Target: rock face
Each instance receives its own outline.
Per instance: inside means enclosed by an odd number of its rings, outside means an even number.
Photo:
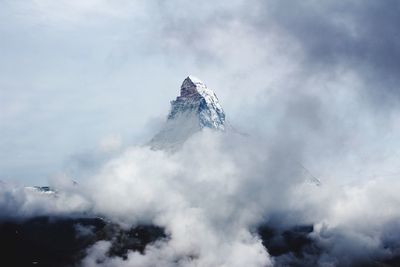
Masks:
[[[171,101],[171,110],[164,126],[161,130],[150,142],[151,147],[155,149],[172,149],[177,147],[193,134],[205,128],[208,128],[219,131],[223,131],[226,129],[225,124],[225,114],[214,91],[210,89],[201,81],[193,76],[188,76],[183,82],[181,86],[180,95],[173,101]]]
[[[192,112],[199,118],[199,126],[202,128],[206,127],[219,130],[225,130],[225,114],[215,94],[211,89],[207,88],[205,84],[198,79],[192,76],[188,76],[182,83],[180,96],[178,96],[176,100],[171,102],[172,108],[171,112],[168,117],[168,119],[174,119],[178,115],[187,112]]]

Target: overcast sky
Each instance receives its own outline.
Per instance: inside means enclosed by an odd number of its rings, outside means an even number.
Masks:
[[[246,131],[266,132],[280,117],[274,115],[281,105],[283,113],[314,129],[326,129],[326,124],[351,117],[374,119],[358,123],[383,129],[387,132],[396,127],[397,108],[400,97],[400,36],[398,28],[400,24],[400,3],[396,1],[261,1],[256,0],[204,1],[197,2],[178,0],[167,1],[89,0],[30,0],[24,1],[0,0],[0,180],[16,181],[26,184],[45,184],[49,176],[61,171],[77,158],[81,158],[92,151],[111,150],[120,145],[142,143],[149,139],[168,112],[170,100],[174,99],[184,78],[190,74],[197,76],[216,92],[231,122]],[[355,122],[350,120],[341,125],[347,134]],[[389,142],[397,142],[391,135]]]

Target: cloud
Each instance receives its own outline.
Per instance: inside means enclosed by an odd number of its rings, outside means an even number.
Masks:
[[[393,1],[378,3],[355,1],[336,2],[242,1],[196,4],[185,1],[151,2],[130,8],[106,1],[90,1],[86,3],[37,1],[31,3],[32,17],[23,16],[25,25],[31,25],[32,21],[54,25],[70,38],[86,40],[85,30],[95,40],[78,44],[78,48],[96,46],[104,57],[114,64],[112,71],[101,68],[86,72],[79,84],[66,81],[69,90],[64,92],[67,97],[53,97],[50,89],[30,97],[34,100],[26,104],[10,89],[5,102],[13,101],[20,105],[4,105],[2,119],[13,125],[41,103],[68,101],[72,107],[82,99],[94,99],[81,105],[81,109],[67,116],[72,122],[61,129],[79,129],[79,151],[90,140],[96,140],[111,133],[98,125],[119,119],[110,137],[101,141],[101,151],[75,154],[72,160],[76,165],[73,174],[79,176],[79,186],[71,185],[69,175],[55,178],[51,182],[59,191],[57,197],[4,184],[0,185],[0,213],[3,218],[23,218],[47,214],[66,215],[87,212],[103,216],[125,227],[145,223],[149,223],[164,227],[170,238],[148,246],[144,254],[130,252],[127,259],[108,257],[109,242],[100,241],[89,250],[84,266],[247,266],[284,265],[294,261],[313,262],[321,266],[342,266],[384,261],[398,257],[399,199],[397,192],[399,133],[397,118],[399,55],[397,28],[399,4]],[[215,90],[227,113],[227,117],[250,137],[204,131],[192,137],[181,150],[173,154],[136,146],[120,148],[119,129],[130,126],[130,117],[143,121],[164,111],[160,103],[165,101],[164,95],[175,94],[179,79],[189,70],[200,76]],[[278,229],[288,229],[296,225],[311,224],[315,228],[308,236],[321,253],[307,255],[303,261],[289,253],[276,257],[269,255],[255,229],[261,224],[269,224]],[[121,100],[95,121],[74,122],[88,109],[102,110],[111,96]],[[322,185],[318,187],[307,182],[311,174],[321,180]],[[94,66],[92,61],[72,61],[71,66]],[[8,127],[8,139],[21,129],[16,126]],[[108,115],[123,105],[137,107]],[[81,84],[93,84],[81,97]],[[127,90],[112,91],[117,87],[109,85],[114,81]],[[122,101],[128,92],[136,102]],[[56,114],[53,106],[40,114]],[[68,77],[75,77],[72,68],[66,68]],[[130,80],[125,78],[133,73],[141,78]],[[63,47],[71,56],[78,50]],[[102,31],[104,17],[109,27]],[[81,24],[87,25],[84,31],[78,31]],[[76,30],[76,35],[71,34],[69,26]],[[105,62],[95,56],[94,62]],[[34,172],[36,168],[27,168],[27,172]],[[103,83],[110,86],[97,89]]]
[[[86,201],[84,196],[67,188],[71,186],[70,180],[63,183],[64,191],[56,194],[53,192],[41,192],[33,187],[22,187],[5,183],[0,183],[0,204],[1,208],[0,217],[0,221],[9,220],[18,220],[40,216],[52,215],[57,216],[73,216],[84,212],[90,209],[90,203]]]
[[[194,61],[200,65],[200,70],[213,78],[214,67],[224,70],[222,79],[215,78],[218,82],[218,88],[228,87],[236,93],[240,94],[240,98],[254,96],[262,90],[275,87],[284,90],[289,84],[303,90],[305,80],[320,76],[331,77],[345,75],[350,72],[357,76],[364,85],[359,93],[377,110],[395,108],[398,95],[399,50],[396,29],[398,22],[397,14],[400,7],[396,1],[380,3],[357,1],[346,1],[342,2],[330,1],[319,3],[312,1],[293,3],[289,1],[236,1],[232,6],[226,4],[214,5],[212,9],[197,9],[196,5],[171,1],[166,5],[162,5],[157,10],[161,17],[163,44],[167,51],[178,54],[181,58],[194,57]],[[325,81],[323,79],[318,86],[323,90]],[[200,12],[183,12],[186,10],[197,10]],[[248,94],[244,94],[243,86]],[[232,78],[232,83],[226,80]]]
[[[3,187],[1,206],[4,217],[10,214],[24,218],[41,215],[68,215],[88,212],[102,216],[125,227],[141,224],[152,224],[164,227],[170,239],[160,241],[146,247],[144,254],[129,252],[126,259],[106,256],[110,243],[101,241],[88,250],[88,255],[83,261],[83,266],[152,266],[156,265],[171,266],[209,266],[214,265],[245,266],[268,266],[282,264],[295,261],[289,253],[275,258],[268,255],[260,238],[254,230],[258,226],[266,223],[278,228],[286,229],[296,225],[313,224],[315,229],[310,235],[314,243],[323,250],[321,255],[309,255],[322,266],[352,264],[373,258],[380,261],[396,256],[395,249],[399,241],[387,233],[398,228],[394,223],[400,215],[396,190],[397,182],[389,177],[372,178],[362,177],[351,184],[342,184],[347,181],[340,175],[351,172],[341,169],[336,171],[335,166],[345,166],[347,159],[338,159],[336,154],[331,157],[314,157],[315,150],[304,146],[304,136],[297,138],[288,131],[269,139],[203,131],[195,135],[185,143],[182,149],[172,154],[162,151],[155,151],[145,147],[130,147],[104,164],[94,175],[77,185],[70,184],[68,176],[53,180],[53,186],[59,190],[57,197],[28,189],[18,190],[13,187]],[[322,186],[306,183],[308,177],[296,162],[313,160],[315,166],[326,167],[332,178],[326,177],[322,169],[313,169],[321,173]],[[336,145],[326,141],[325,149],[331,150]],[[320,142],[307,139],[308,146]]]
[[[381,105],[382,101],[392,103],[392,97],[398,98],[396,86],[399,82],[396,74],[399,70],[398,59],[400,52],[396,44],[398,38],[395,33],[395,27],[398,23],[398,16],[395,15],[400,7],[397,2],[391,1],[384,3],[379,3],[356,1],[317,3],[310,1],[302,3],[290,3],[286,1],[280,1],[273,4],[265,3],[266,17],[275,21],[276,25],[285,33],[289,35],[298,43],[305,54],[304,63],[313,72],[328,72],[337,69],[354,70],[365,82],[365,87],[373,103]],[[268,9],[268,5],[273,7]]]

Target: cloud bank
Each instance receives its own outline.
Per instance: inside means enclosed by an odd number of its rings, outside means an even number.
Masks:
[[[129,251],[127,259],[107,256],[111,242],[100,241],[88,250],[88,256],[82,261],[83,266],[284,266],[299,262],[304,265],[310,262],[318,266],[355,266],[363,263],[380,262],[397,257],[398,239],[393,234],[399,230],[398,182],[389,176],[363,177],[349,184],[341,175],[346,172],[337,166],[345,166],[347,160],[334,157],[315,157],[314,150],[307,147],[322,141],[308,140],[308,146],[304,146],[303,140],[284,132],[272,139],[248,137],[235,134],[206,131],[197,134],[187,141],[181,150],[173,153],[152,150],[148,147],[130,147],[106,163],[92,176],[77,185],[72,184],[67,176],[53,181],[53,186],[59,190],[58,196],[40,193],[28,189],[2,188],[2,210],[19,218],[27,218],[40,215],[76,216],[89,213],[104,217],[126,228],[142,224],[151,224],[163,227],[169,238],[147,246],[144,253]],[[303,262],[289,253],[275,257],[270,256],[257,232],[257,226],[268,224],[278,229],[287,229],[299,225],[313,225],[315,229],[308,235],[322,252],[316,255],[310,254]],[[297,162],[312,161],[318,166],[324,166],[330,177],[318,176],[322,183],[319,187],[309,180],[309,175]],[[324,143],[326,149],[335,149],[328,142]],[[364,161],[359,161],[360,168],[364,166]],[[356,166],[352,160],[351,166]]]

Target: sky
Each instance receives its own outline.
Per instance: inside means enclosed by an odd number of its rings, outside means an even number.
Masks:
[[[56,1],[45,0],[23,1],[0,0],[0,53],[0,207],[0,218],[84,213],[99,214],[124,227],[150,223],[164,228],[171,239],[150,245],[144,254],[130,252],[127,260],[106,257],[110,242],[98,242],[89,250],[82,266],[284,266],[294,256],[271,257],[263,247],[260,238],[251,230],[260,224],[271,223],[276,227],[290,227],[296,224],[313,224],[311,236],[322,252],[304,259],[305,266],[345,266],[370,260],[380,262],[398,256],[399,238],[399,135],[400,35],[398,30],[400,5],[399,1],[275,1],[247,0],[190,2],[181,0],[161,1],[120,0]],[[245,135],[204,131],[194,135],[176,152],[155,151],[144,145],[160,129],[169,111],[170,103],[179,93],[181,83],[190,74],[198,77],[217,94],[229,123]],[[49,201],[49,196],[16,185],[50,185],[60,190],[57,197]],[[310,182],[310,176],[320,179],[320,187]]]
[[[1,59],[0,66],[0,178],[28,184],[43,184],[58,171],[68,168],[77,156],[101,149],[102,145],[113,142],[117,145],[147,142],[169,111],[169,103],[179,92],[179,85],[188,74],[196,75],[217,92],[230,121],[241,128],[266,128],[270,119],[264,108],[275,91],[289,92],[294,102],[307,92],[314,89],[315,93],[339,95],[341,91],[357,91],[356,108],[351,113],[366,108],[383,120],[397,111],[400,62],[399,34],[397,30],[399,5],[397,1],[378,2],[374,1],[326,1],[322,3],[315,1],[220,1],[193,3],[186,1],[94,0],[86,1],[14,1],[2,0],[0,13]]]

